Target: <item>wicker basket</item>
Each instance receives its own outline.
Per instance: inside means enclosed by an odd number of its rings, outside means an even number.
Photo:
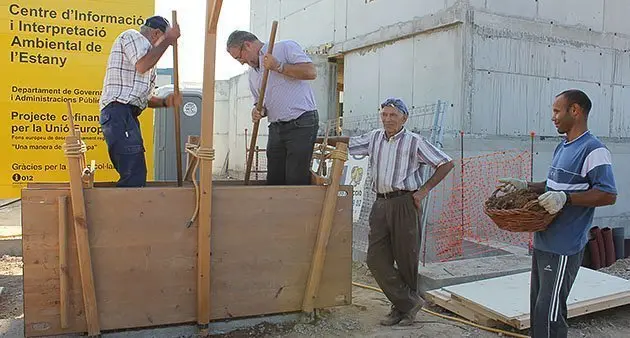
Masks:
[[[536,232],[546,230],[548,226],[558,214],[551,214],[544,210],[540,211],[535,211],[531,208],[539,203],[537,200],[533,200],[525,204],[522,208],[514,209],[488,209],[487,203],[484,203],[484,213],[489,216],[500,229],[512,232]],[[500,189],[496,189],[492,195],[493,198],[500,190]]]

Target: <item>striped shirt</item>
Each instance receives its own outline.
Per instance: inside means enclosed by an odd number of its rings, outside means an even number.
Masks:
[[[115,101],[136,106],[143,110],[148,106],[148,101],[153,91],[156,78],[156,72],[155,67],[144,73],[139,73],[135,66],[138,60],[142,58],[152,47],[150,41],[135,29],[130,29],[123,32],[115,39],[110,52],[103,84],[103,89],[100,101],[100,108],[101,110],[110,103]]]
[[[289,77],[274,71],[269,71],[268,80],[263,105],[267,110],[268,118],[268,122],[289,121],[297,118],[307,111],[312,111],[317,109],[313,91],[308,80],[301,80]],[[272,54],[278,61],[286,64],[311,63],[311,59],[294,40],[284,40],[275,42]],[[251,92],[254,98],[254,106],[258,100],[264,74],[263,59],[269,44],[265,44],[261,49],[259,53],[259,68],[254,68],[249,71],[249,84]]]
[[[399,133],[387,139],[384,129],[377,129],[362,135],[349,138],[349,154],[354,155],[368,155],[370,159],[372,181],[372,189],[378,193],[386,193],[398,190],[415,191],[422,187],[422,170],[425,165],[429,165],[435,168],[452,160],[448,155],[433,145],[421,136],[403,128]]]
[[[616,194],[615,180],[612,169],[611,153],[599,139],[587,131],[571,142],[562,141],[555,149],[551,165],[549,169],[546,184],[546,191],[582,192],[591,189],[596,189],[606,192]],[[567,205],[549,226],[547,230],[535,233],[534,240],[534,247],[539,250],[554,253],[560,255],[572,255],[583,249],[588,241],[588,233],[592,225],[595,208],[572,205]]]

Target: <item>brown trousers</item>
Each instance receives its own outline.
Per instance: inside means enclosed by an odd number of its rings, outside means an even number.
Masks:
[[[408,193],[400,196],[387,199],[379,198],[374,202],[369,218],[370,228],[368,239],[369,243],[367,255],[367,264],[376,281],[387,297],[399,311],[406,312],[413,308],[421,299],[417,293],[417,286],[420,242],[419,223],[420,216],[422,211],[416,208],[412,194]],[[396,261],[397,269],[393,266]]]

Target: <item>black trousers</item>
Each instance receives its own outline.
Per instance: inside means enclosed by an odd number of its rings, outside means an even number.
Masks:
[[[412,309],[417,303],[423,301],[417,293],[418,271],[420,242],[419,221],[422,212],[415,207],[413,196],[411,192],[400,196],[391,198],[377,198],[372,207],[369,219],[370,228],[368,238],[367,264],[377,283],[387,297],[399,311],[406,312]],[[395,260],[397,268],[393,267]]]
[[[267,157],[267,185],[310,185],[311,177],[310,169],[314,145],[319,127],[319,121],[318,112],[315,110],[306,112],[296,119],[285,122],[274,122],[269,125],[269,136],[266,153]]]
[[[534,249],[532,260],[530,296],[530,306],[531,338],[554,338],[567,337],[568,330],[567,315],[567,299],[582,262],[583,250],[571,256],[559,255]]]

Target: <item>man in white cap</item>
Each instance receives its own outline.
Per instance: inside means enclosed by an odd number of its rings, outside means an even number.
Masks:
[[[129,29],[121,33],[115,40],[111,49],[104,78],[102,95],[100,99],[100,122],[111,161],[120,176],[117,187],[145,187],[147,171],[144,153],[145,152],[138,117],[145,108],[168,107],[181,104],[181,95],[176,97],[172,94],[164,98],[152,96],[156,77],[156,64],[168,47],[176,42],[180,35],[178,24],[171,28],[168,20],[159,16],[154,16],[147,19],[139,30]]]

